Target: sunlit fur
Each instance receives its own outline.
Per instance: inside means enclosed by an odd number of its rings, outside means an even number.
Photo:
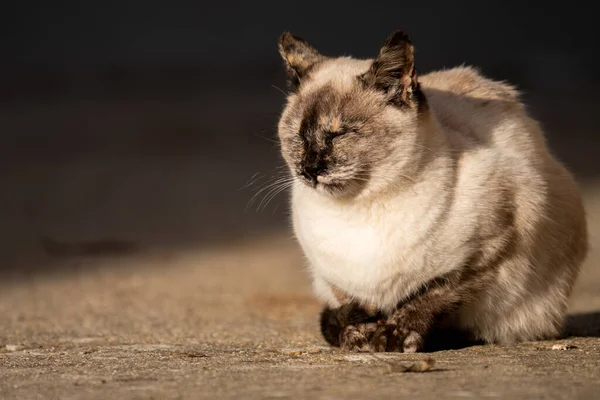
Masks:
[[[538,123],[530,117],[512,86],[485,78],[477,70],[463,66],[418,77],[425,104],[400,106],[389,101],[389,93],[364,84],[358,77],[368,71],[373,60],[317,56],[313,65],[304,57],[299,86],[290,95],[278,126],[283,157],[297,183],[292,190],[293,229],[306,255],[317,296],[330,306],[339,306],[340,300],[331,287],[364,304],[387,311],[431,280],[475,261],[489,273],[475,294],[476,301],[466,301],[457,312],[453,323],[472,332],[481,340],[504,343],[555,336],[559,331],[573,284],[587,251],[587,229],[579,190],[570,173],[550,154]],[[326,171],[312,184],[299,173],[307,149],[299,133],[306,110],[317,102],[318,122],[311,137],[321,147],[325,133],[344,127],[343,135],[334,137]],[[282,54],[287,62],[294,61],[283,48]]]

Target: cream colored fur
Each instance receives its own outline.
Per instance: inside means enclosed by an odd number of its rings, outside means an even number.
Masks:
[[[479,300],[462,307],[454,323],[474,332],[479,339],[503,343],[555,336],[560,328],[571,288],[587,249],[587,229],[579,191],[571,175],[549,152],[538,123],[529,117],[514,88],[485,78],[472,68],[462,67],[420,76],[419,81],[428,101],[429,109],[419,123],[406,126],[403,138],[397,141],[398,157],[389,157],[376,171],[359,195],[350,199],[336,198],[299,182],[292,192],[292,210],[294,231],[306,255],[318,298],[333,307],[340,304],[331,289],[331,284],[361,303],[389,311],[401,300],[430,280],[465,265],[478,252],[499,270],[493,284],[481,292]],[[313,74],[302,90],[308,91],[330,84],[342,91],[352,85],[351,79],[368,68],[370,61],[341,58],[328,61]],[[390,107],[387,119],[400,125],[412,123]],[[506,221],[504,208],[510,208],[513,217]]]

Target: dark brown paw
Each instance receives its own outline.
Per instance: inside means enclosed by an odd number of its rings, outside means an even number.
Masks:
[[[347,327],[352,326],[369,340],[375,331],[377,327],[376,321],[382,318],[381,314],[375,311],[367,310],[355,303],[349,303],[337,308],[333,308],[325,307],[321,314],[320,318],[321,332],[326,341],[333,346],[338,346],[342,347],[341,339],[344,331]],[[350,333],[345,335],[352,335]]]
[[[404,338],[402,341],[402,351],[405,353],[415,353],[423,350],[424,346],[424,339],[422,335],[415,331],[402,330],[399,336]]]
[[[390,330],[393,330],[393,326],[380,322],[376,330],[372,336],[370,341],[372,348],[374,352],[386,352],[388,347],[388,339],[392,334]]]
[[[371,352],[371,346],[367,337],[361,330],[364,331],[364,329],[359,329],[359,327],[353,325],[349,325],[341,332],[340,337],[340,346],[342,350],[353,352]]]
[[[374,351],[381,352],[385,351],[390,352],[395,352],[414,353],[423,350],[424,346],[424,339],[422,335],[415,331],[410,330],[398,327],[394,325],[387,324],[380,326],[371,339],[372,346]]]

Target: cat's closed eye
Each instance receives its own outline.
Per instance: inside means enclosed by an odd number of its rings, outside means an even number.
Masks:
[[[353,132],[349,131],[341,130],[342,131],[338,131],[332,132],[334,131],[328,131],[324,133],[325,139],[327,143],[331,145],[332,143],[343,136],[347,136],[348,134]]]
[[[347,136],[355,133],[357,133],[351,130],[341,130],[335,132],[329,131],[325,133],[326,137],[330,140],[343,136]]]

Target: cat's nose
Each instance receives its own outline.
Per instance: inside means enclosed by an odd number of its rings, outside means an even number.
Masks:
[[[302,175],[308,179],[315,181],[317,177],[325,171],[326,167],[324,164],[320,163],[313,163],[311,164],[307,164],[303,165],[301,173],[302,173]]]

